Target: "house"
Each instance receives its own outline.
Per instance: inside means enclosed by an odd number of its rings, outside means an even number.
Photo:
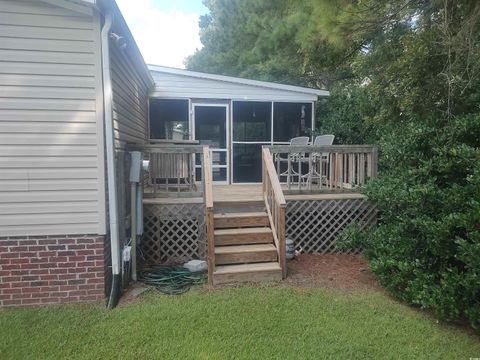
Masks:
[[[154,82],[119,10],[114,1],[66,1],[62,0],[28,1],[1,0],[0,5],[0,161],[0,225],[1,279],[0,306],[99,300],[105,298],[112,273],[119,274],[119,262],[111,264],[109,259],[119,259],[109,254],[120,251],[114,246],[125,241],[125,225],[121,219],[126,215],[126,202],[115,194],[122,192],[125,186],[125,172],[122,167],[126,143],[146,143],[148,136],[148,98]]]
[[[368,225],[374,221],[374,211],[354,188],[375,175],[376,149],[368,146],[285,147],[291,137],[309,134],[314,127],[315,103],[319,96],[328,96],[328,91],[146,65],[114,0],[0,0],[0,260],[0,306],[96,301],[106,299],[114,307],[123,286],[136,275],[137,247],[142,250],[144,263],[176,261],[195,257],[208,259],[210,282],[217,283],[233,280],[276,279],[285,277],[285,233],[305,251],[320,251],[332,249],[335,233],[349,221],[362,220]],[[149,159],[148,170],[142,175],[147,181],[132,180],[132,170],[141,158]],[[297,176],[296,183],[280,184],[286,169]]]

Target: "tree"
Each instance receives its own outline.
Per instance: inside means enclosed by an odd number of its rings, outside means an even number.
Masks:
[[[210,15],[202,19],[202,41],[205,47],[187,60],[187,68],[316,87],[326,86],[331,92],[331,97],[321,103],[318,123],[322,132],[333,132],[342,143],[377,143],[380,148],[380,176],[365,187],[365,193],[379,210],[379,223],[375,228],[361,232],[354,226],[344,233],[343,246],[362,246],[373,270],[383,285],[399,298],[411,304],[431,309],[441,318],[452,320],[467,318],[475,329],[480,329],[480,166],[480,2],[470,0],[367,0],[363,1],[293,0],[280,1],[262,0],[208,0]]]

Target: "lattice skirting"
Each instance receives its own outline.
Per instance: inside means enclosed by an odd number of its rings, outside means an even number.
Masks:
[[[365,199],[361,198],[351,199],[313,200],[293,200],[287,201],[286,216],[286,237],[294,240],[297,250],[308,253],[320,253],[339,252],[336,243],[336,239],[340,231],[353,222],[358,222],[364,227],[368,227],[374,225],[376,221],[376,208]],[[359,252],[359,250],[351,251],[351,253]]]
[[[193,259],[206,259],[207,248],[205,210],[203,203],[192,203],[190,204],[177,204],[173,205],[159,204],[151,204],[144,206],[144,234],[141,245],[143,255],[147,264],[158,264],[181,263]]]

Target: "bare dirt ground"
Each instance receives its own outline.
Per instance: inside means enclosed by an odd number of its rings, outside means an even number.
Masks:
[[[380,288],[375,277],[369,270],[367,261],[360,255],[336,254],[301,254],[294,260],[287,261],[288,273],[286,281],[290,285],[311,288],[325,288],[348,291],[367,289],[378,289]]]
[[[342,291],[369,290],[379,290],[381,288],[376,279],[369,269],[367,261],[360,255],[336,254],[300,254],[293,260],[287,261],[288,275],[282,284],[293,286],[307,288],[325,288]],[[146,286],[140,283],[135,283],[123,294],[119,304],[121,306],[127,305],[132,302],[141,300],[143,291],[146,290]],[[208,291],[212,290],[209,285],[204,285],[204,290]],[[222,285],[228,287],[233,285]]]

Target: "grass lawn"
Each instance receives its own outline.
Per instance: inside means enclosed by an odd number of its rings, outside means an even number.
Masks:
[[[0,311],[0,359],[110,359],[271,359],[467,359],[480,356],[480,338],[463,330],[438,324],[430,317],[396,302],[377,291],[348,293],[331,290],[271,286],[259,287],[244,286],[213,291],[193,290],[181,296],[147,295],[145,300],[107,312],[102,306],[86,305],[42,308],[8,309]]]

